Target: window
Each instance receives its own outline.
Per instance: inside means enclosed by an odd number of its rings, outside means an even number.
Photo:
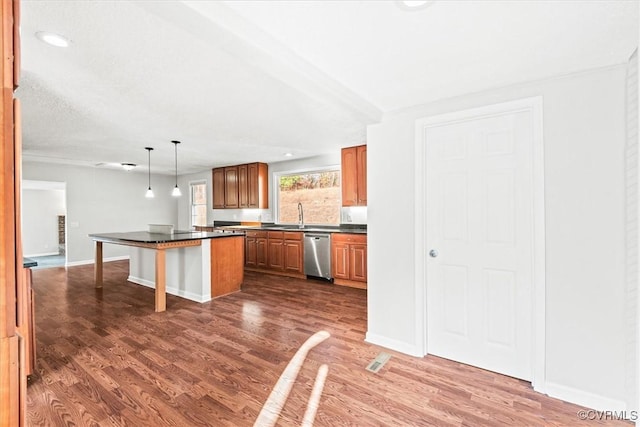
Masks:
[[[302,204],[305,224],[334,225],[340,223],[341,196],[340,175],[340,170],[335,167],[327,170],[308,171],[295,173],[276,175],[277,188],[278,192],[277,199],[278,218],[277,222],[281,224],[298,224],[298,203]]]
[[[207,192],[206,181],[194,182],[189,183],[190,187],[191,218],[191,226],[203,226],[207,224],[207,200],[206,196]]]

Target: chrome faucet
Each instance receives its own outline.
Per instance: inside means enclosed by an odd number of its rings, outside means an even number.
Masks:
[[[304,221],[303,208],[301,203],[298,203],[297,207],[298,209],[298,222],[299,220],[298,226],[300,229],[304,228]]]

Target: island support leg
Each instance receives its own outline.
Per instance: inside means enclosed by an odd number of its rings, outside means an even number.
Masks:
[[[155,260],[155,312],[162,312],[166,310],[166,254],[164,249],[156,249]]]
[[[103,284],[103,243],[96,240],[95,255],[94,273],[95,285],[96,288],[102,288]]]

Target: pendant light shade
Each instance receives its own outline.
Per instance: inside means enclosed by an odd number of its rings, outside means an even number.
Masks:
[[[178,182],[177,163],[177,147],[180,142],[181,141],[172,140],[174,141],[170,141],[174,144],[175,154],[175,186],[172,192],[172,196],[177,197],[181,196],[181,192],[178,186]]]
[[[145,147],[145,148],[148,152],[148,188],[146,192],[145,197],[149,198],[153,198],[154,194],[151,188],[150,180],[151,172],[150,161],[150,157],[151,151],[154,149],[151,147]]]

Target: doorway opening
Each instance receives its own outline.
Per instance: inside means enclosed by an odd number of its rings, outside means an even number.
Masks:
[[[34,269],[57,267],[62,267],[66,265],[67,252],[66,219],[67,215],[66,198],[66,182],[47,181],[22,180],[22,204],[21,216],[23,248],[23,256],[39,263]]]

